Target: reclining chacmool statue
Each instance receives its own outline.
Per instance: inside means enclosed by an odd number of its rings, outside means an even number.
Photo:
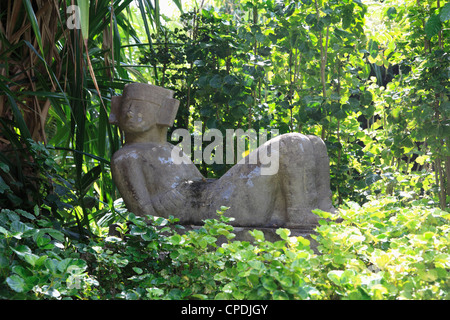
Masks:
[[[272,227],[305,228],[315,226],[320,218],[310,211],[317,208],[334,213],[331,198],[329,168],[329,161],[325,144],[320,138],[296,133],[283,134],[266,142],[236,164],[218,180],[210,181],[205,179],[191,160],[177,147],[167,142],[167,128],[172,126],[178,109],[179,101],[173,98],[173,91],[147,84],[134,83],[125,85],[123,96],[113,97],[111,108],[110,122],[119,125],[125,135],[125,145],[112,156],[111,166],[113,178],[128,209],[137,215],[148,215],[164,217],[171,215],[180,219],[180,224],[202,225],[204,219],[216,218],[216,210],[223,206],[229,207],[225,214],[235,218],[233,225],[243,227]],[[267,156],[275,162],[277,170],[267,171]],[[174,159],[174,155],[181,155],[181,161]],[[247,160],[250,158],[258,160],[253,162]]]

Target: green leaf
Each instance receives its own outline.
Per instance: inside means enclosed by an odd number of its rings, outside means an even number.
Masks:
[[[326,219],[330,218],[331,214],[331,213],[324,211],[320,209],[313,209],[312,212],[313,213],[324,219]]]
[[[447,2],[442,8],[440,12],[440,21],[442,22],[446,22],[444,21],[450,20],[450,2]]]
[[[1,162],[0,163],[0,170],[5,171],[3,172],[8,173],[10,172],[10,168],[8,164]]]
[[[219,89],[222,85],[222,77],[219,75],[217,74],[213,76],[209,82],[209,84],[212,88]]]
[[[289,229],[279,228],[281,229],[277,229],[276,232],[283,240],[288,240],[288,238],[291,232]]]
[[[89,36],[89,0],[77,0],[78,5],[80,9],[79,11],[81,23],[81,30],[83,37],[84,40],[87,40]]]
[[[37,255],[30,253],[23,255],[25,261],[30,264],[30,265],[34,267],[35,266],[39,266],[38,260],[39,262],[41,257],[40,257]]]
[[[169,238],[169,242],[173,245],[177,245],[181,243],[182,241],[182,237],[178,234],[176,234],[174,235]]]
[[[86,194],[93,183],[99,178],[102,171],[101,166],[99,165],[94,167],[85,174],[83,176],[81,179],[81,189],[82,195]]]
[[[71,264],[72,260],[71,258],[67,258],[63,260],[58,262],[57,269],[61,272],[65,272],[70,264]]]
[[[339,286],[341,285],[341,281],[340,280],[344,271],[340,270],[333,270],[329,272],[328,271],[327,277],[334,283]]]
[[[133,267],[133,270],[138,274],[142,274],[143,272],[143,270],[141,268],[137,267]]]
[[[397,15],[397,9],[394,7],[390,7],[387,11],[387,13],[386,13],[389,19],[394,19]]]
[[[172,0],[173,3],[177,6],[180,11],[180,13],[183,13],[182,5],[182,1],[180,0]]]
[[[250,233],[256,241],[264,241],[265,237],[264,239],[264,233],[260,230],[256,230],[256,229],[252,231],[249,231]]]
[[[6,238],[10,237],[11,233],[7,230],[1,226],[0,227],[0,233],[4,234]]]
[[[10,186],[5,183],[1,176],[0,177],[0,194],[6,193],[4,192],[6,191],[11,191]]]
[[[379,50],[379,43],[370,39],[369,41],[368,48],[369,51],[371,56],[375,59],[377,57]]]
[[[437,15],[432,15],[428,20],[425,25],[425,32],[427,36],[428,39],[430,39],[441,31],[442,27],[442,23],[439,16]]]
[[[264,265],[261,261],[257,260],[252,260],[254,261],[249,261],[248,263],[250,267],[256,270],[260,270],[264,269]]]
[[[276,300],[289,300],[289,297],[287,293],[283,291],[278,290],[273,293],[273,299]]]
[[[31,254],[31,250],[28,246],[24,245],[18,245],[17,247],[13,248],[11,246],[11,250],[17,254],[18,256],[23,257],[27,254]]]
[[[226,300],[230,299],[230,294],[228,293],[220,292],[222,293],[218,293],[214,298],[216,300]]]
[[[35,220],[37,218],[34,215],[26,211],[19,209],[14,210],[19,214],[31,220]]]
[[[65,237],[63,233],[57,230],[49,228],[44,228],[39,231],[42,234],[46,233],[55,239],[61,242],[63,242],[65,241]]]
[[[16,102],[16,98],[13,92],[9,90],[9,89],[5,84],[0,81],[0,88],[6,95],[8,99],[9,103],[9,105],[14,115],[14,119],[20,131],[21,136],[27,141],[27,139],[31,139],[31,135],[26,124],[22,114]]]
[[[380,175],[375,173],[369,173],[365,178],[365,182],[366,186],[368,186],[376,182],[377,181],[382,179]]]
[[[58,261],[54,259],[47,259],[44,263],[45,267],[49,270],[54,274],[57,274],[58,272],[57,265],[58,267]]]
[[[50,243],[51,239],[44,237],[38,237],[36,240],[36,242],[39,248],[40,247],[45,247],[45,250],[46,249],[50,249],[54,246],[52,244],[51,247],[46,247],[49,243]]]
[[[261,282],[264,288],[270,291],[273,291],[277,289],[278,287],[276,283],[275,282],[272,277],[268,276],[264,276],[261,278]]]
[[[59,291],[53,287],[51,287],[49,288],[44,293],[44,294],[49,296],[55,299],[59,299],[61,295]]]
[[[25,268],[19,265],[17,265],[13,267],[12,270],[14,273],[25,279],[31,276],[32,276],[32,272]]]
[[[6,280],[7,283],[11,289],[19,293],[26,291],[26,284],[24,279],[17,275],[13,275],[9,277]]]
[[[17,221],[13,221],[11,225],[11,231],[14,232],[20,232],[21,234],[29,236],[31,234],[29,233],[33,231],[36,230],[32,228],[26,225],[26,224],[16,220]]]
[[[37,21],[35,13],[31,3],[30,0],[23,0],[28,17],[31,23],[32,28],[34,32],[36,40],[40,49],[42,57],[43,56],[45,56],[42,41],[41,33],[39,29],[39,25]]]

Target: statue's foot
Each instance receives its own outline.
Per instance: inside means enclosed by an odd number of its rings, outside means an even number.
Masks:
[[[326,201],[328,202],[320,203],[319,205],[319,209],[321,209],[323,211],[329,212],[333,214],[333,215],[337,215],[338,214],[338,210],[332,205],[331,201]],[[344,220],[341,218],[337,218],[332,220],[338,223],[342,222]],[[327,219],[325,220],[329,221],[331,220]]]
[[[335,207],[333,205],[331,199],[325,198],[327,199],[321,199],[316,206],[316,208],[320,209],[320,210],[332,213],[337,213],[337,211]]]
[[[318,221],[322,219],[322,218],[312,212],[310,208],[296,208],[294,209],[292,208],[287,210],[288,212],[288,221],[285,226],[288,228],[313,228],[319,225]]]

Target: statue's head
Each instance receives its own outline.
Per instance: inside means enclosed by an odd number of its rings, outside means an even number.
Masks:
[[[171,127],[175,119],[179,104],[178,100],[172,98],[174,93],[173,91],[160,87],[148,84],[138,83],[132,83],[125,85],[122,96],[114,96],[111,100],[111,113],[109,119],[110,123],[118,125],[126,133],[140,133],[148,131],[156,126],[163,128]]]

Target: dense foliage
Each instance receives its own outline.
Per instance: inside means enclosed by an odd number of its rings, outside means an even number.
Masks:
[[[128,224],[118,227],[119,235],[92,239],[87,243],[68,239],[63,230],[57,230],[48,218],[20,210],[2,210],[0,218],[0,279],[2,283],[0,294],[1,298],[34,299],[40,298],[57,299],[74,298],[83,299],[450,299],[450,285],[448,270],[450,266],[449,226],[450,214],[437,208],[430,208],[417,201],[404,205],[394,197],[369,202],[362,207],[355,203],[349,203],[348,208],[341,211],[342,223],[322,219],[313,240],[317,251],[312,251],[310,241],[302,237],[291,237],[288,229],[278,229],[280,241],[272,242],[266,241],[262,232],[257,230],[251,231],[254,241],[234,241],[233,227],[227,223],[231,220],[223,215],[225,208],[218,212],[218,218],[206,220],[200,229],[180,234],[174,231],[174,221],[152,218],[150,223],[132,214],[128,214]],[[330,214],[317,211],[324,219]],[[219,237],[224,244],[219,246],[215,243]]]
[[[224,298],[237,299],[267,298],[282,299],[448,299],[450,174],[450,2],[436,0],[380,1],[342,0],[218,0],[212,8],[203,1],[193,1],[192,9],[182,8],[179,0],[171,1],[180,11],[180,17],[172,21],[160,12],[160,0],[115,0],[81,1],[82,29],[69,28],[71,1],[6,1],[0,2],[0,210],[0,294],[1,298],[150,299]],[[316,230],[314,246],[307,239],[290,237],[288,230],[279,229],[280,242],[266,242],[260,231],[252,231],[255,242],[233,241],[233,229],[220,210],[218,220],[207,220],[200,230],[178,233],[176,219],[140,218],[124,210],[110,174],[109,159],[122,143],[122,133],[108,123],[111,96],[120,95],[125,83],[136,81],[153,83],[174,90],[181,106],[173,129],[188,128],[194,138],[194,121],[202,121],[202,129],[278,129],[280,133],[295,132],[319,135],[326,143],[330,159],[333,202],[341,211],[342,224],[324,220]],[[197,164],[205,177],[219,178],[230,166]],[[107,227],[115,222],[120,228],[118,237],[107,236]],[[219,236],[225,245],[214,243]]]

